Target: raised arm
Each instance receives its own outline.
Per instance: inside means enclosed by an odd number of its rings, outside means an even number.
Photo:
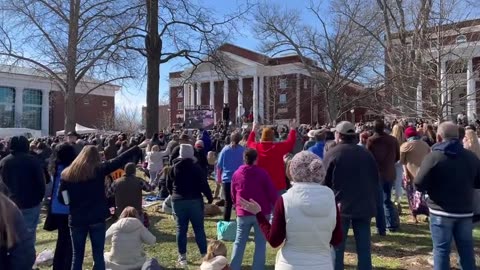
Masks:
[[[295,145],[296,141],[296,133],[295,129],[291,129],[288,136],[287,140],[283,142],[278,143],[278,146],[281,147],[282,155],[287,154],[287,153],[292,151]]]
[[[256,135],[254,130],[252,130],[249,135],[247,142],[247,147],[251,148],[256,149],[256,140],[255,142]]]
[[[139,147],[138,146],[134,146],[128,150],[118,156],[117,157],[110,160],[105,161],[102,163],[104,174],[107,175],[115,171],[116,170],[120,169],[126,165],[126,163],[134,157],[141,151]]]

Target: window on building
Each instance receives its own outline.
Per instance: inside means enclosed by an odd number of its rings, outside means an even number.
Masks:
[[[177,92],[177,98],[183,98],[183,89],[178,89]]]
[[[22,125],[23,127],[38,130],[42,129],[41,125],[42,119],[42,96],[43,94],[41,90],[31,89],[24,89],[23,94],[23,104]]]
[[[90,103],[89,99],[88,98],[84,98],[83,101],[84,105],[89,105]]]
[[[467,42],[467,37],[464,35],[460,35],[456,37],[456,43],[458,44]]]
[[[308,88],[308,81],[305,79],[304,78],[303,84],[303,88],[306,89]]]
[[[177,109],[179,110],[183,110],[184,109],[183,106],[183,102],[178,102]]]
[[[108,102],[104,100],[103,102],[102,100],[102,105],[103,107],[107,107],[108,106]]]
[[[286,89],[287,87],[287,79],[283,78],[285,79],[280,79],[279,82],[279,88],[282,89]]]
[[[287,102],[287,94],[280,94],[279,97],[279,104],[286,104]]]
[[[0,87],[0,127],[13,127],[15,126],[14,122],[15,112],[15,90],[14,88],[4,87]]]

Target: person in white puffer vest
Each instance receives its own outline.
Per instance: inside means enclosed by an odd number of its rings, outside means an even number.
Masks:
[[[336,205],[333,190],[320,184],[326,173],[321,160],[318,156],[310,152],[302,151],[291,160],[289,169],[294,186],[281,196],[276,202],[272,224],[261,213],[261,208],[257,202],[248,198],[241,198],[241,206],[248,211],[255,214],[262,230],[268,242],[274,248],[284,244],[277,254],[275,268],[277,270],[290,270],[297,269],[306,270],[315,269],[334,270],[331,247],[339,244],[342,240],[342,232],[338,209]]]

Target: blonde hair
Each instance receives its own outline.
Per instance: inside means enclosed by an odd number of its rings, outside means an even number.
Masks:
[[[120,219],[125,218],[139,218],[139,216],[138,211],[133,207],[129,206],[125,208],[120,215]]]
[[[404,143],[406,141],[405,138],[404,133],[403,126],[399,124],[396,124],[395,126],[394,124],[391,135],[396,138],[398,142],[400,145]]]
[[[100,165],[101,159],[99,152],[97,147],[93,146],[85,146],[79,154],[71,164],[71,165],[62,171],[61,177],[64,181],[71,182],[77,182],[86,181],[91,178],[95,177],[96,169]]]
[[[160,151],[160,149],[158,145],[154,145],[153,147],[152,145],[151,151],[156,152]]]
[[[0,247],[7,247],[8,249],[14,246],[18,239],[15,226],[14,216],[15,206],[13,202],[6,196],[0,192]]]
[[[221,241],[215,240],[210,242],[207,249],[207,253],[205,257],[204,256],[204,261],[208,261],[218,256],[222,256],[226,257],[227,255],[227,250],[226,245]]]
[[[473,130],[466,130],[465,137],[466,141],[464,144],[464,148],[471,151],[479,158],[480,158],[480,146],[477,135],[476,134]]]

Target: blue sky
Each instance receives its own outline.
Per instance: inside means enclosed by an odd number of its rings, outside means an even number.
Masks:
[[[121,91],[117,93],[116,98],[117,107],[139,108],[146,104],[146,83],[142,81],[140,82],[127,82]],[[246,0],[197,0],[198,2],[207,7],[212,9],[220,16],[227,14],[235,10],[238,6],[246,3]],[[182,70],[179,66],[183,62],[179,61],[172,61],[168,63],[162,64],[160,68],[161,72],[160,77],[160,97],[166,97],[168,90],[168,74],[173,71]],[[258,50],[259,42],[254,36],[250,34],[252,32],[249,25],[242,25],[244,35],[233,38],[230,42],[242,47],[253,50]],[[263,0],[267,3],[273,3],[290,8],[294,8],[303,9],[308,6],[311,0]],[[327,0],[322,2],[327,4]]]

